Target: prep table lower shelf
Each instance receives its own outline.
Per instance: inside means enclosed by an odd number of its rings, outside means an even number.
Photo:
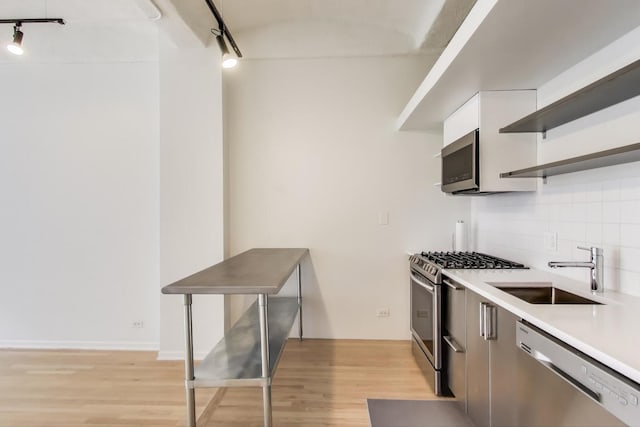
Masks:
[[[268,378],[262,378],[261,349],[261,341],[258,302],[256,300],[206,357],[195,369],[193,387],[260,386],[264,385]],[[268,300],[268,310],[269,372],[273,375],[299,310],[298,300],[294,297],[273,297]]]

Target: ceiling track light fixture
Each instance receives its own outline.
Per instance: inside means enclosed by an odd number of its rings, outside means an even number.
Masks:
[[[234,55],[230,53],[221,31],[217,29],[211,29],[211,33],[215,35],[216,41],[222,54],[222,67],[227,69],[232,68],[236,66],[238,62],[238,58]]]
[[[61,25],[65,25],[63,18],[36,18],[34,19],[30,18],[28,19],[0,19],[0,24],[13,24],[13,41],[7,45],[8,51],[16,55],[21,55],[25,52],[22,47],[22,42],[24,34],[21,30],[22,25],[26,23],[56,23]]]
[[[18,24],[14,25],[13,41],[7,45],[7,49],[12,53],[16,55],[21,55],[25,52],[22,48],[22,41],[24,33],[20,30],[21,26]]]
[[[211,31],[216,37],[216,41],[222,53],[222,68],[232,68],[236,66],[239,58],[242,58],[242,54],[226,25],[223,20],[221,15],[212,0],[204,0],[212,13],[218,24],[218,29],[211,29]],[[226,37],[235,54],[230,53],[224,38]]]

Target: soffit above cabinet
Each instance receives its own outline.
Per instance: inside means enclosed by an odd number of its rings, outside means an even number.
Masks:
[[[443,120],[477,92],[484,90],[536,89],[562,72],[637,27],[640,22],[640,0],[595,1],[575,0],[527,0],[523,1],[505,0],[478,0],[441,56],[431,69],[400,115],[397,123],[399,130],[441,130]]]

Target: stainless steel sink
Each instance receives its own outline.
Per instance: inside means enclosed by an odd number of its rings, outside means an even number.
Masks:
[[[526,302],[532,304],[584,304],[601,305],[602,303],[589,299],[555,287],[550,283],[545,282],[539,283],[507,282],[503,283],[499,282],[489,283],[489,284]]]

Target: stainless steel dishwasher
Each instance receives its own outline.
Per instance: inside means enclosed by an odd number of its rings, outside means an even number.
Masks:
[[[518,394],[518,426],[640,426],[640,408],[639,403],[640,385],[634,382],[536,327],[519,320],[516,325],[516,345],[532,358],[523,358],[516,389]]]

